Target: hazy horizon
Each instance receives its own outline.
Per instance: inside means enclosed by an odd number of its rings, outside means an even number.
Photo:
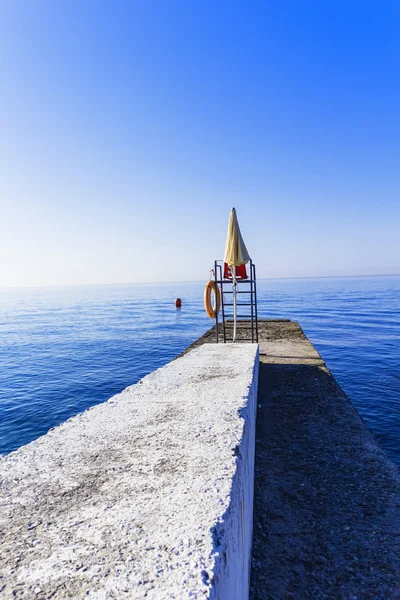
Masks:
[[[203,280],[199,279],[191,280],[150,281],[138,281],[111,283],[88,283],[78,284],[70,283],[58,285],[46,285],[26,286],[22,285],[14,286],[0,286],[0,290],[25,289],[59,288],[68,287],[109,287],[144,285],[161,285],[197,283],[201,284],[207,282],[207,277]],[[311,276],[285,277],[257,277],[257,281],[280,280],[326,279],[359,278],[400,277],[400,273],[385,273],[383,274],[372,274],[350,275],[333,275]]]

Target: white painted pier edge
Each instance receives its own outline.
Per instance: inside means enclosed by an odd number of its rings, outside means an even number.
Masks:
[[[219,555],[215,565],[213,587],[209,598],[217,600],[248,600],[250,584],[253,529],[254,482],[255,442],[255,433],[257,406],[259,363],[259,351],[255,357],[252,381],[248,393],[246,406],[239,412],[244,420],[243,436],[236,448],[237,459],[236,472],[233,477],[230,498],[230,503],[221,523],[216,526],[213,533],[214,543]]]
[[[111,399],[74,417],[35,441],[0,459],[0,598],[63,600],[67,598],[97,600],[141,599],[154,600],[185,599],[248,600],[252,536],[255,430],[259,359],[258,345],[252,344],[205,344],[166,365]]]

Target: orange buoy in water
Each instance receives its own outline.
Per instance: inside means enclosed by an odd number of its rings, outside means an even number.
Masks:
[[[177,308],[181,308],[182,302],[180,298],[176,298],[175,301],[175,307]]]

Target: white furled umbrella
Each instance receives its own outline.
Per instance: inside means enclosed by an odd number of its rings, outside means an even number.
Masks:
[[[234,324],[233,341],[236,341],[237,321],[237,290],[236,267],[238,267],[249,262],[250,258],[241,234],[238,222],[235,208],[232,208],[229,219],[228,228],[225,251],[224,261],[231,268],[233,289]]]

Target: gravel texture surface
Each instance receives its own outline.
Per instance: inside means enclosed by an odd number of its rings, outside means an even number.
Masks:
[[[265,323],[261,324],[259,391],[257,423],[253,557],[251,600],[392,600],[400,598],[400,477],[396,466],[390,462],[297,323]]]

